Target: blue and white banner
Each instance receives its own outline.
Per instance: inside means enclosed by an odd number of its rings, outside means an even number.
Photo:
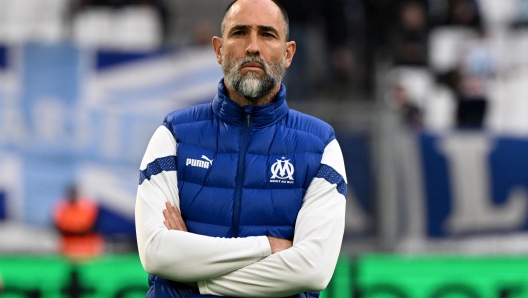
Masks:
[[[423,171],[425,187],[427,236],[434,237],[458,236],[487,233],[519,232],[528,230],[528,139],[511,137],[489,135],[484,133],[454,133],[440,136],[428,135],[421,136],[420,141],[423,163]]]
[[[503,135],[496,135],[486,131],[467,131],[461,130],[434,134],[415,134],[410,136],[399,151],[402,162],[398,174],[403,182],[399,184],[400,194],[398,198],[398,226],[400,231],[395,250],[407,252],[448,252],[471,253],[528,253],[528,138],[523,136]]]
[[[8,218],[39,226],[50,226],[53,207],[56,201],[64,195],[66,187],[73,183],[78,184],[82,194],[94,198],[103,207],[103,214],[112,217],[113,224],[102,228],[118,230],[116,222],[123,221],[122,232],[133,233],[133,217],[139,165],[146,146],[153,132],[162,123],[164,115],[175,109],[211,100],[214,95],[222,73],[212,50],[199,48],[176,51],[161,51],[142,53],[125,53],[93,52],[81,49],[69,44],[29,44],[19,48],[0,47],[0,190],[2,194],[2,214]]]

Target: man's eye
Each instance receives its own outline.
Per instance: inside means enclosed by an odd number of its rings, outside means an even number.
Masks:
[[[268,37],[274,37],[274,34],[266,32],[262,34],[263,36]]]
[[[236,31],[232,34],[235,35],[243,35],[244,33],[244,31]]]

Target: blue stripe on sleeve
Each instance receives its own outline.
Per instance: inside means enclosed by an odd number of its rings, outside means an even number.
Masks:
[[[150,180],[151,176],[156,175],[164,171],[176,171],[176,156],[166,156],[168,157],[159,158],[148,164],[145,170],[140,171],[139,185],[141,185],[144,180]]]
[[[317,178],[322,178],[326,180],[331,184],[336,184],[337,186],[337,191],[341,194],[346,197],[347,191],[347,185],[343,177],[336,171],[331,167],[325,164],[321,164],[321,165],[316,175]]]

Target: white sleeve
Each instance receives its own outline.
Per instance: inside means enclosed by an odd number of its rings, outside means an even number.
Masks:
[[[210,237],[181,231],[169,230],[163,224],[164,218],[162,212],[165,208],[166,200],[179,207],[179,201],[176,170],[176,142],[173,136],[166,127],[160,126],[154,134],[150,141],[140,167],[141,172],[136,201],[135,214],[137,240],[140,259],[144,268],[148,273],[176,281],[188,282],[201,280],[224,274],[248,265],[271,254],[269,242],[265,236],[241,238],[224,238]]]
[[[305,292],[321,291],[327,286],[333,274],[340,251],[344,231],[345,215],[346,175],[341,150],[335,139],[325,148],[320,169],[307,190],[295,226],[294,244],[291,248],[271,255],[257,262],[219,277],[199,282],[200,293],[205,294],[240,297],[283,297]]]

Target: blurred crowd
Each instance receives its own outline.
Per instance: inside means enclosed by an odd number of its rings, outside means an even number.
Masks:
[[[301,100],[323,94],[339,98],[354,98],[365,99],[372,98],[376,85],[376,69],[378,61],[389,61],[397,65],[427,65],[430,32],[439,26],[462,26],[474,29],[485,35],[481,12],[477,0],[348,0],[306,1],[278,0],[290,12],[291,38],[299,44],[296,62],[288,75],[291,100]],[[15,1],[1,0],[0,5],[5,16],[3,33],[0,29],[0,41],[19,41],[23,38],[41,38],[54,40],[69,37],[81,44],[124,49],[149,49],[162,46],[185,46],[210,44],[210,36],[218,33],[217,25],[229,0],[221,0],[213,6],[206,0],[191,1],[149,0],[53,0],[37,1],[33,0]],[[30,21],[32,14],[35,22],[34,26],[21,23]],[[519,17],[515,25],[521,26],[525,20]],[[525,5],[523,0],[518,0],[520,12]],[[23,12],[24,18],[16,17]]]
[[[519,130],[522,121],[515,110],[523,106],[510,95],[522,93],[517,82],[526,81],[523,58],[527,13],[527,1],[521,0],[502,1],[480,0],[460,0],[430,1],[409,0],[405,1],[370,1],[373,17],[367,17],[367,30],[373,30],[368,33],[366,59],[371,66],[384,60],[388,75],[384,86],[388,91],[385,100],[399,111],[402,123],[413,129],[443,130],[448,129],[488,129],[500,132]],[[369,85],[381,86],[373,81],[374,75],[368,74]],[[387,5],[371,5],[382,2]]]
[[[285,77],[290,102],[300,102],[315,99],[374,101],[387,91],[391,95],[390,104],[400,111],[403,123],[414,129],[484,128],[490,124],[500,127],[510,117],[506,114],[490,116],[492,107],[490,103],[490,82],[496,81],[505,69],[504,56],[508,54],[512,32],[523,32],[528,20],[528,0],[510,0],[503,2],[488,0],[343,0],[309,1],[277,0],[289,11],[291,37],[298,45],[295,60]],[[159,36],[154,38],[156,45],[169,47],[210,46],[211,37],[219,32],[216,24],[220,22],[223,12],[206,1],[83,0],[78,0],[71,10],[73,16],[82,16],[95,7],[122,10],[128,7],[150,7],[158,21]],[[128,43],[111,37],[109,42],[122,47]],[[132,26],[136,36],[142,31],[137,24]],[[388,86],[384,83],[385,72],[390,79]],[[82,22],[77,22],[76,30],[81,31]],[[231,1],[223,0],[221,4],[225,6]]]

